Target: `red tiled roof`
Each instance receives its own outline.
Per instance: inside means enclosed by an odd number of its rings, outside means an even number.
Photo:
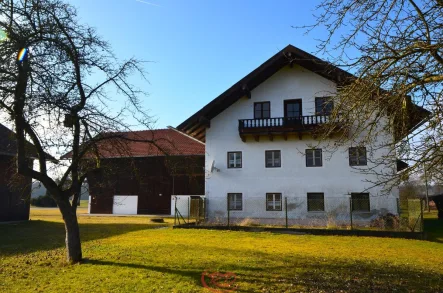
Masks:
[[[150,130],[115,133],[107,133],[102,135],[104,139],[97,143],[100,157],[105,158],[128,157],[142,157],[155,156],[178,155],[205,155],[205,144],[174,129],[158,129],[156,130]],[[61,157],[64,158],[71,158],[71,152]],[[90,153],[92,154],[92,149]]]

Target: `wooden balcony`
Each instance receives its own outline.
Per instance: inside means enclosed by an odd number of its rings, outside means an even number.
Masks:
[[[286,141],[289,134],[297,134],[301,140],[304,133],[309,133],[315,136],[320,129],[321,126],[328,123],[332,123],[337,126],[337,131],[342,130],[340,121],[341,121],[340,117],[334,117],[334,121],[331,121],[332,117],[329,115],[312,115],[308,116],[303,116],[291,118],[285,117],[250,119],[243,119],[239,120],[239,135],[245,143],[247,135],[252,135],[258,142],[260,136],[268,136],[271,141],[272,141],[275,135],[282,135]]]

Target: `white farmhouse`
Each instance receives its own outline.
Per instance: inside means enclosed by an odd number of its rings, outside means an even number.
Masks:
[[[300,223],[325,225],[330,221],[349,221],[351,209],[355,221],[367,221],[381,214],[398,212],[397,202],[398,194],[395,190],[387,195],[381,192],[382,187],[375,187],[367,181],[376,181],[355,169],[370,168],[371,156],[382,157],[385,150],[379,149],[375,152],[367,152],[364,145],[349,145],[329,154],[325,151],[326,145],[334,141],[318,141],[313,133],[317,126],[329,120],[329,116],[338,84],[350,74],[293,46],[289,45],[208,104],[180,125],[178,129],[206,143],[206,180],[205,191],[207,202],[207,216],[209,220],[216,221],[226,218],[228,208],[231,220],[249,219],[266,223],[281,223],[287,216],[292,224]],[[397,172],[395,160],[378,167]],[[383,139],[394,139],[393,134],[388,134]]]

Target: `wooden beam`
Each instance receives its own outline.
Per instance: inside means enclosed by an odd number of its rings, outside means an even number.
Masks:
[[[244,135],[240,135],[240,137],[243,143],[244,142],[245,144],[246,140],[246,136]]]
[[[197,135],[201,133],[205,130],[206,130],[206,127],[204,125],[200,125],[200,127],[196,129],[191,133],[188,134],[192,136],[193,136]]]
[[[270,141],[273,141],[273,137],[274,139],[273,134],[270,133],[268,136],[269,136]]]
[[[251,99],[252,98],[251,93],[247,85],[245,83],[242,87],[242,90],[245,95],[246,95],[248,99]]]
[[[206,133],[206,128],[204,128],[199,132],[194,134],[193,137],[194,137],[200,140],[205,137]]]
[[[290,68],[293,68],[294,62],[294,60],[292,56],[292,52],[289,52],[285,55],[287,56],[289,60],[289,64]]]
[[[303,136],[301,132],[299,132],[298,135],[300,140],[302,140],[302,136]]]
[[[288,137],[286,132],[284,132],[283,135],[284,140],[285,140],[286,142]]]
[[[259,135],[255,135],[254,138],[256,142],[259,142]]]
[[[196,124],[188,129],[183,130],[186,131],[184,132],[190,135],[197,129],[201,127],[202,126],[198,123],[196,123]]]
[[[203,116],[202,115],[199,119],[199,123],[202,125],[207,126],[205,127],[210,128],[210,120]]]

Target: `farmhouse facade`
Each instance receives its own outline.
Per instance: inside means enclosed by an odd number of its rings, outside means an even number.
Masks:
[[[382,187],[375,187],[369,182],[378,179],[362,173],[358,169],[376,167],[371,165],[374,158],[381,158],[391,150],[381,148],[369,153],[368,146],[358,144],[341,147],[333,152],[327,151],[329,145],[334,143],[334,135],[342,135],[344,130],[337,119],[337,130],[328,141],[316,139],[315,132],[318,127],[332,119],[331,112],[338,86],[352,75],[295,47],[290,44],[177,127],[181,131],[206,143],[206,156],[205,165],[208,172],[206,179],[207,218],[212,221],[227,217],[227,209],[233,220],[251,219],[272,223],[283,218],[286,209],[290,218],[306,222],[325,221],[333,213],[347,217],[351,208],[358,219],[364,221],[385,213],[398,214],[397,206],[398,192],[394,191],[387,195],[382,193]],[[395,173],[398,163],[395,159],[377,167]],[[397,140],[394,133],[386,133],[380,140]],[[410,129],[416,126],[420,120],[410,122]],[[416,111],[423,110],[412,104]]]

